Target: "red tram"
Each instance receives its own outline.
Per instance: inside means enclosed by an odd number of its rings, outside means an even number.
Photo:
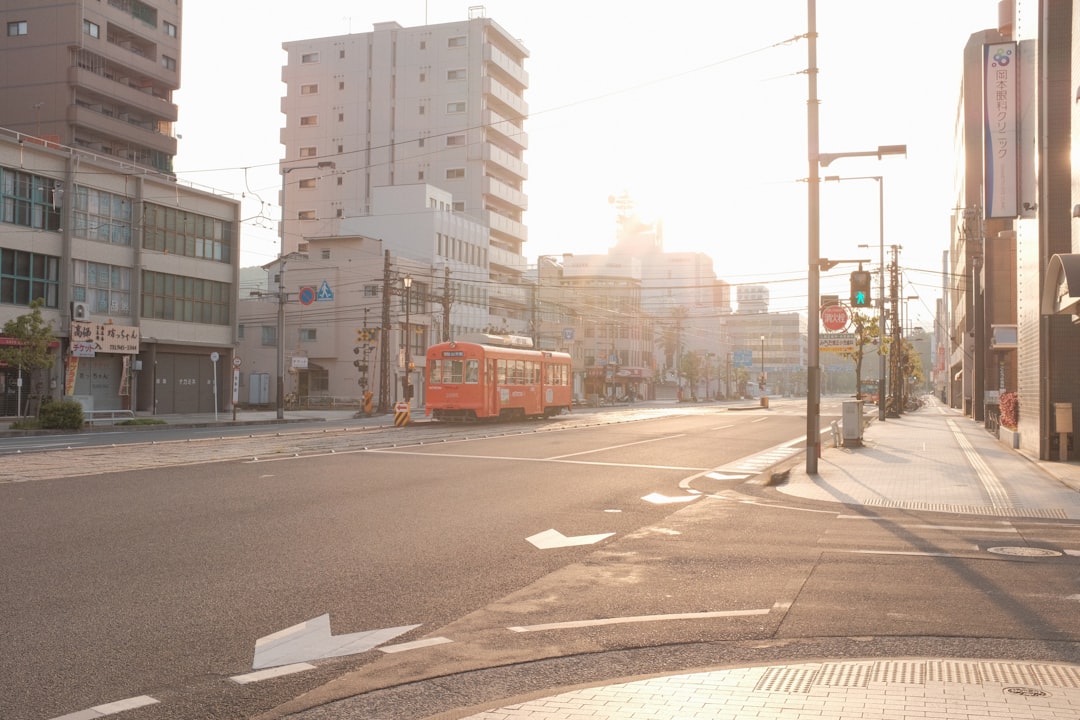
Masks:
[[[572,409],[571,357],[566,353],[450,341],[430,346],[426,353],[426,414],[435,420],[464,421],[499,419],[519,419],[555,416]]]

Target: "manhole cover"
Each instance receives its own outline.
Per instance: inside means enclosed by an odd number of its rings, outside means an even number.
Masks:
[[[1030,557],[1055,557],[1063,555],[1060,552],[1048,549],[1029,547],[995,547],[988,548],[988,552],[1004,555]]]
[[[1007,687],[1002,690],[1008,694],[1026,697],[1049,697],[1049,693],[1039,688],[1029,687]]]

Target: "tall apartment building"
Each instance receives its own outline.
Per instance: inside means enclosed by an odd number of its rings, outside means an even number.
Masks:
[[[281,106],[286,118],[281,132],[284,212],[283,252],[305,250],[304,237],[340,235],[345,220],[372,215],[377,187],[430,184],[451,193],[451,212],[461,213],[491,230],[486,268],[491,282],[507,286],[509,291],[491,295],[491,312],[516,332],[527,331],[529,292],[512,292],[526,270],[522,247],[528,236],[522,219],[528,203],[523,187],[528,172],[523,157],[528,144],[522,124],[529,111],[523,97],[529,81],[523,65],[529,51],[491,19],[475,16],[465,21],[405,28],[395,22],[377,23],[372,32],[287,42],[282,45],[289,55],[281,76],[287,87]],[[388,249],[396,253],[396,239],[384,234]]]
[[[6,69],[0,76],[0,125],[32,137],[170,173],[177,146],[172,130],[178,112],[171,95],[179,86],[181,59],[181,0],[57,0],[45,3],[34,0],[0,0],[0,66]]]

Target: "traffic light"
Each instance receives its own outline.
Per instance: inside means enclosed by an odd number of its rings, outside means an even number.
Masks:
[[[868,271],[859,270],[851,272],[850,277],[850,303],[853,308],[863,308],[871,306],[871,273]]]

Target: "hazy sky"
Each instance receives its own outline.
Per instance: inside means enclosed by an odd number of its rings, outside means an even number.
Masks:
[[[528,131],[528,258],[551,253],[606,253],[616,229],[609,197],[628,191],[646,218],[662,218],[668,251],[703,251],[713,258],[717,276],[732,283],[769,282],[774,311],[806,310],[807,233],[807,115],[807,41],[807,0],[637,3],[611,0],[488,0],[484,12],[529,48]],[[817,0],[821,152],[858,152],[895,144],[908,145],[908,158],[845,158],[822,170],[820,175],[885,176],[885,244],[902,244],[903,296],[918,295],[908,306],[913,319],[930,328],[935,297],[940,296],[942,253],[948,246],[955,166],[953,143],[963,47],[971,33],[997,26],[997,0],[910,0],[904,3]],[[396,21],[406,27],[467,19],[470,4],[448,0],[310,0],[306,2],[189,0],[184,4],[182,74],[177,172],[182,180],[245,195],[241,251],[244,266],[262,264],[276,257],[282,85],[283,41],[371,31],[375,22]],[[874,180],[821,185],[821,257],[878,260],[878,190]],[[822,276],[822,292],[844,293],[851,266],[840,266]]]

